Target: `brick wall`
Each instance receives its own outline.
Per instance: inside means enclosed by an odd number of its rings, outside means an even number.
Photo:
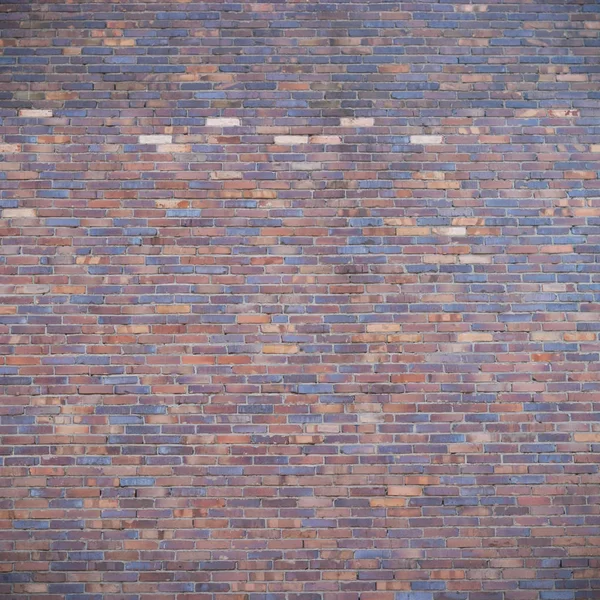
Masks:
[[[14,600],[589,600],[600,599],[599,355],[600,307],[600,4],[594,0],[497,0],[197,2],[157,0],[2,1],[0,23],[0,210],[0,598]]]

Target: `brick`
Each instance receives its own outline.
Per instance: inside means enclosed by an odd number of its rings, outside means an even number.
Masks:
[[[334,145],[340,144],[342,141],[340,136],[334,135],[313,135],[309,138],[311,144],[315,144]]]
[[[172,141],[172,135],[139,135],[139,144],[170,144]]]
[[[274,143],[278,145],[294,145],[307,144],[309,139],[308,135],[279,135],[274,137]]]
[[[307,171],[320,170],[322,169],[322,164],[317,162],[294,162],[290,164],[290,168],[293,170]]]
[[[410,144],[441,144],[444,138],[440,135],[411,135],[410,138]]]
[[[19,117],[30,118],[45,118],[53,116],[53,111],[48,109],[19,109]]]
[[[373,127],[374,125],[374,119],[370,117],[361,117],[357,118],[340,118],[340,125],[343,127],[352,127],[356,128]]]
[[[214,171],[210,173],[210,178],[216,180],[227,180],[242,179],[244,173],[237,171]]]
[[[405,485],[394,485],[388,487],[388,494],[391,496],[418,496],[422,495],[423,491],[421,486]]]
[[[2,209],[2,218],[11,219],[26,218],[31,218],[36,217],[36,210],[31,208],[9,209]]]
[[[264,345],[262,349],[263,353],[268,354],[296,354],[299,350],[299,346],[292,344],[272,344],[270,345]]]
[[[598,597],[600,486],[600,234],[598,140],[600,15],[597,2],[454,0],[423,2],[133,2],[6,2],[1,41],[0,138],[0,598],[15,600],[522,600],[590,600]]]
[[[240,125],[240,119],[233,117],[208,117],[206,120],[206,127],[215,127],[219,128],[228,127],[235,127]]]

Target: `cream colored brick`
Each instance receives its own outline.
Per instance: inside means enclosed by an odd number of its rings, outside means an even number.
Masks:
[[[19,152],[20,148],[20,145],[16,144],[0,144],[0,153],[6,153]]]
[[[35,209],[27,208],[18,208],[16,209],[3,209],[2,214],[2,218],[28,218],[35,217],[36,213]]]
[[[140,144],[170,144],[172,141],[172,135],[140,135],[139,140]]]
[[[39,118],[52,117],[53,115],[53,111],[48,109],[23,109],[19,110],[19,117],[35,118]]]
[[[366,117],[359,118],[340,118],[340,125],[343,127],[372,127],[374,124],[374,118]]]
[[[433,227],[432,231],[434,234],[450,236],[465,236],[467,233],[466,227]]]
[[[438,144],[442,143],[442,139],[443,139],[441,135],[411,135],[410,138],[410,144]]]
[[[274,143],[278,145],[290,145],[307,144],[309,139],[307,135],[280,135],[274,137]]]
[[[206,126],[211,127],[232,127],[240,125],[240,119],[233,117],[220,117],[210,118],[210,117],[206,119]]]

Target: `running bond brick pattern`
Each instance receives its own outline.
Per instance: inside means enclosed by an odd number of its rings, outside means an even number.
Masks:
[[[600,5],[597,0],[247,1],[121,0],[3,0],[0,7],[0,168],[0,599],[27,600],[592,600],[600,598]]]

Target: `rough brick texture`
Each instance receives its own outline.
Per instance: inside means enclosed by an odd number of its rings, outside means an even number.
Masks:
[[[0,220],[0,598],[14,600],[591,600],[600,598],[600,181],[600,3],[595,0],[486,0],[201,2],[180,0],[2,0],[0,7]]]

